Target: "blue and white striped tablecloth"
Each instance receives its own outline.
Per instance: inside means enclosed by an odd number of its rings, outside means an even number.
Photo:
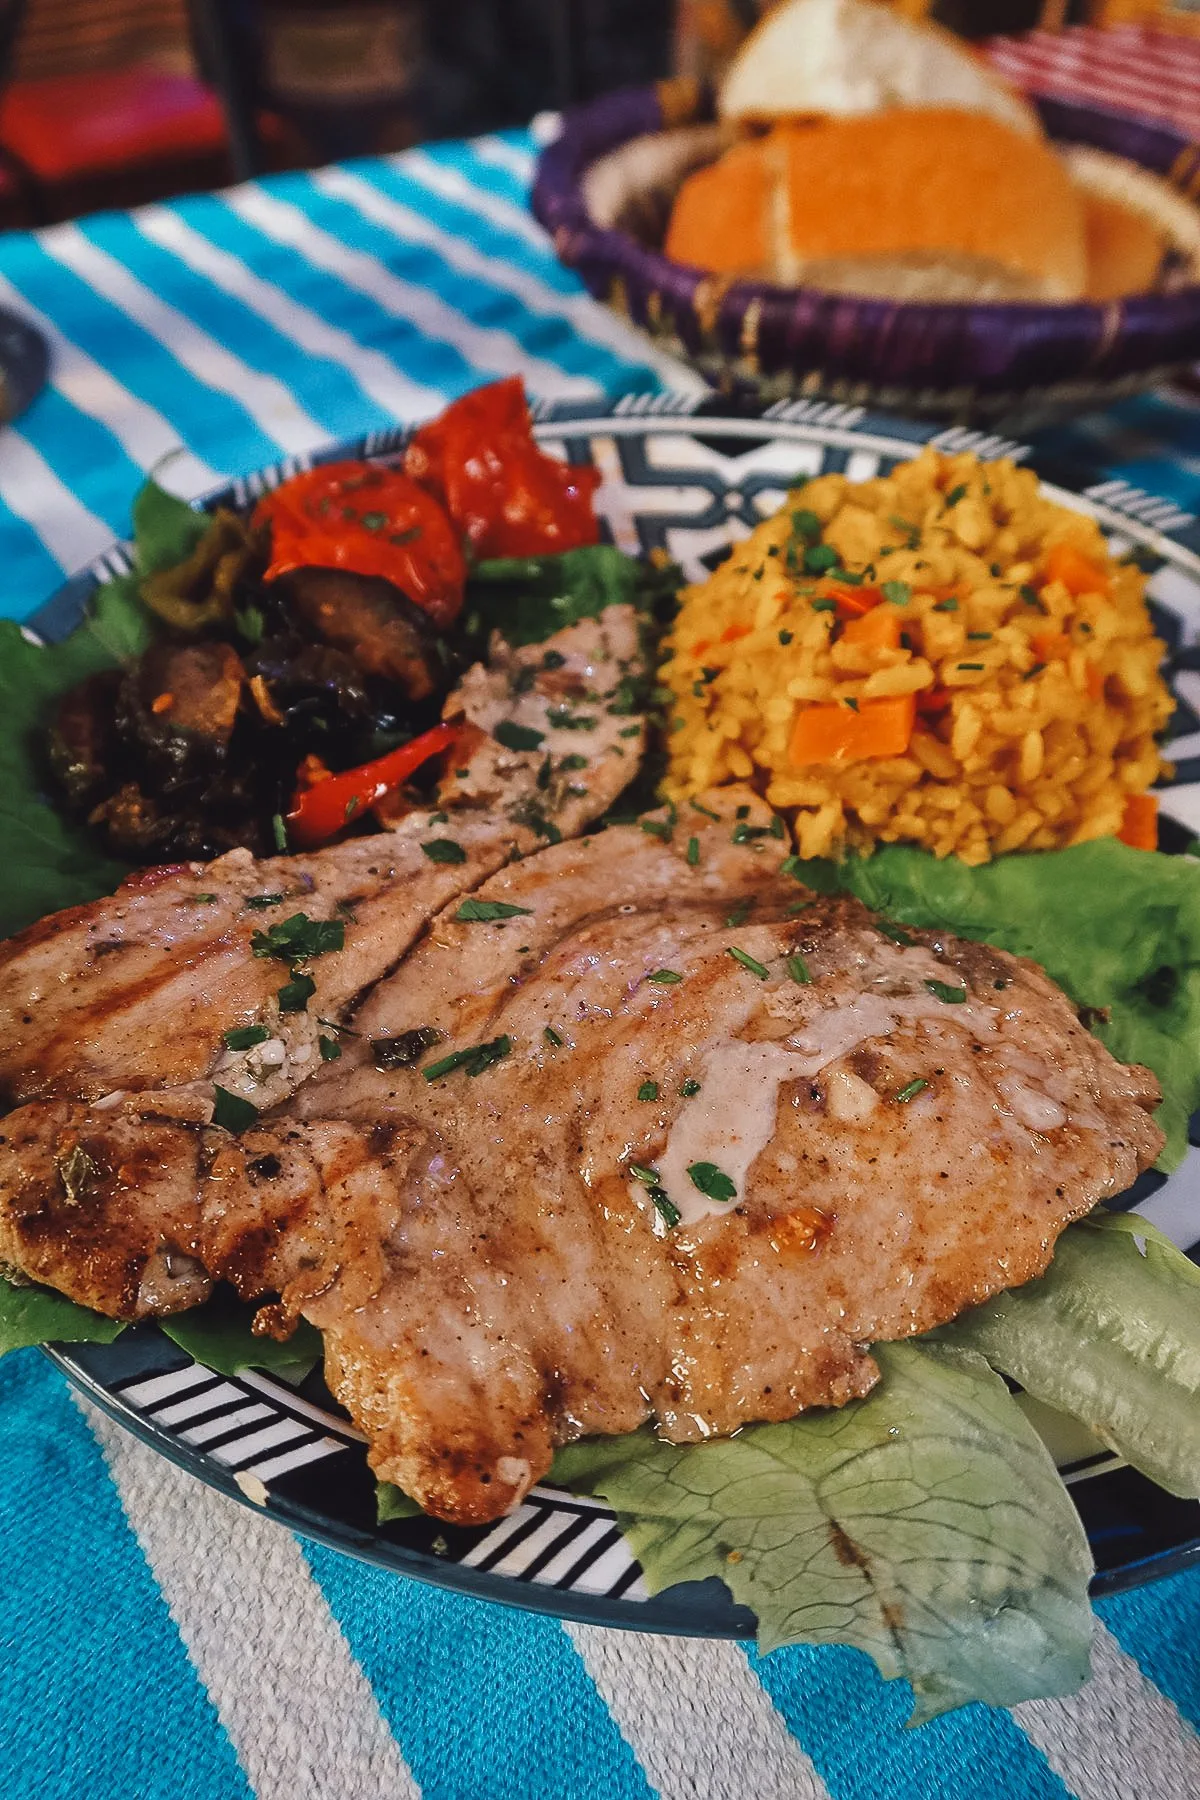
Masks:
[[[1200,1572],[1101,1603],[1092,1683],[1080,1698],[999,1712],[970,1708],[911,1734],[903,1728],[909,1700],[853,1651],[784,1651],[762,1660],[748,1647],[602,1631],[452,1597],[313,1546],[202,1488],[78,1401],[35,1351],[0,1362],[0,1792],[8,1800],[513,1800],[942,1800],[1191,1800],[1200,1790]],[[0,610],[22,618],[128,527],[131,497],[145,473],[178,446],[164,479],[189,494],[289,453],[426,413],[483,378],[518,370],[538,394],[583,396],[694,380],[585,297],[526,213],[532,140],[519,135],[451,145],[0,239],[0,300],[40,323],[54,349],[52,384],[16,428],[0,433]],[[1058,433],[1058,444],[1191,509],[1200,501],[1200,412],[1148,398]]]

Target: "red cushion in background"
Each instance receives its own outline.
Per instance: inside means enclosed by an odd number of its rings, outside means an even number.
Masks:
[[[228,140],[221,108],[213,93],[191,77],[138,66],[97,75],[70,75],[14,84],[0,98],[0,142],[44,181],[62,181],[98,172],[119,170],[161,159],[222,151]]]

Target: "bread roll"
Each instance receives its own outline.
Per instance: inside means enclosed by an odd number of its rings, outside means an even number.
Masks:
[[[1063,165],[1047,144],[1011,130],[990,118],[947,107],[776,127],[767,137],[740,144],[715,165],[689,176],[678,195],[665,246],[669,256],[707,269],[902,299],[1071,300],[1085,292],[1087,264],[1083,202]]]
[[[767,13],[743,45],[725,77],[718,100],[722,118],[749,123],[764,123],[809,116],[854,116],[903,107],[945,106],[985,114],[1029,137],[1042,135],[1036,113],[962,42],[938,27],[906,18],[891,7],[868,0],[787,0]]]

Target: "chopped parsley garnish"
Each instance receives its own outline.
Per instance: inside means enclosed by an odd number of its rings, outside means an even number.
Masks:
[[[308,974],[293,972],[292,978],[278,990],[277,998],[280,1014],[302,1012],[306,1009],[308,1001],[316,991],[316,984]]]
[[[769,835],[769,827],[752,826],[744,821],[739,821],[735,825],[731,835],[731,842],[736,845],[741,845]]]
[[[746,923],[757,902],[756,896],[750,896],[738,902],[731,912],[725,918],[726,927],[736,928]]]
[[[427,822],[429,826],[449,823],[449,814],[444,811],[441,811],[431,814]]]
[[[261,910],[273,907],[282,903],[284,897],[282,893],[267,893],[247,897],[243,903],[246,908],[254,910]]]
[[[970,662],[960,662],[957,666],[958,669],[963,671],[982,672],[985,668],[984,663]]]
[[[670,843],[673,833],[671,824],[665,821],[650,819],[639,819],[638,823],[641,830],[665,843]]]
[[[224,1044],[230,1051],[244,1051],[268,1040],[271,1034],[267,1027],[259,1024],[238,1028],[231,1028],[222,1034]]]
[[[791,515],[793,530],[796,536],[809,540],[815,540],[820,537],[822,526],[819,516],[810,509],[802,508],[793,511]]]
[[[259,1109],[249,1101],[232,1093],[218,1085],[214,1085],[214,1102],[212,1123],[233,1133],[239,1133],[255,1124],[259,1117]]]
[[[544,733],[533,728],[520,725],[511,720],[503,720],[492,730],[493,739],[503,747],[516,751],[534,750],[540,747],[544,738]]]
[[[547,1043],[556,1048],[563,1046],[564,1040],[560,1034],[551,1026],[546,1026],[543,1031],[543,1036]]]
[[[798,856],[794,854],[785,858],[779,867],[779,874],[784,875],[789,875],[798,880],[803,880],[803,860]]]
[[[876,928],[884,935],[894,942],[903,946],[910,947],[916,942],[908,933],[898,926],[883,920],[875,920]]]
[[[690,806],[697,812],[715,822],[720,822],[720,815],[710,810],[694,798],[689,801]]]
[[[658,1170],[642,1165],[630,1164],[629,1170],[630,1175],[647,1188],[649,1197],[669,1229],[679,1223],[681,1214],[671,1201],[661,1183]]]
[[[361,513],[358,521],[362,527],[371,531],[380,531],[388,524],[387,514],[376,511]]]
[[[200,904],[209,904],[216,903],[218,899],[217,895],[213,893],[200,893],[189,896],[193,903]],[[253,904],[253,902],[246,902],[246,904]]]
[[[558,669],[564,666],[567,659],[561,652],[549,648],[542,654],[542,667],[551,670]]]
[[[288,851],[288,837],[285,822],[282,814],[276,812],[272,817],[272,829],[273,839],[277,850],[282,854]]]
[[[700,860],[700,845],[699,840],[695,835],[688,838],[686,853],[686,860],[689,866],[696,867]]]
[[[680,983],[683,978],[681,974],[675,971],[663,968],[648,974],[646,978],[648,982],[658,985],[674,985]]]
[[[1038,662],[1032,665],[1030,669],[1024,672],[1021,678],[1024,682],[1032,679],[1044,671],[1047,665],[1043,662]]]
[[[749,817],[750,812],[750,808],[749,804],[741,804],[736,808],[735,817],[738,820],[743,820]]]
[[[812,610],[816,612],[832,613],[836,611],[836,602],[829,598],[822,597],[815,599],[811,602]]]
[[[659,1087],[657,1082],[648,1079],[640,1085],[637,1091],[637,1099],[642,1102],[658,1100],[659,1092]]]
[[[786,833],[786,829],[782,817],[776,813],[772,819],[768,832],[770,836],[778,840],[784,840]]]
[[[963,483],[955,486],[947,493],[944,504],[947,509],[954,507],[964,498],[967,492],[967,485]]]
[[[889,580],[882,583],[880,590],[886,600],[897,605],[907,604],[911,598],[912,591],[911,586],[908,582],[900,580]]]
[[[421,843],[421,848],[426,857],[432,862],[442,864],[464,864],[467,859],[466,853],[462,846],[453,840],[445,839],[435,839]]]
[[[803,562],[806,571],[815,574],[823,573],[835,567],[838,562],[838,553],[832,546],[824,544],[816,544],[808,547],[804,553]]]
[[[484,901],[471,898],[461,904],[454,916],[456,922],[489,922],[506,919],[521,915],[530,916],[532,909],[497,901]]]
[[[635,737],[640,735],[642,728],[639,724],[622,728],[618,733],[618,736],[623,739]]]
[[[549,725],[556,729],[587,731],[594,730],[598,722],[595,716],[574,714],[565,708],[553,708],[548,711],[547,717]]]
[[[727,953],[744,967],[760,979],[765,980],[769,978],[769,971],[767,967],[741,948],[734,946],[727,946]]]
[[[1042,603],[1037,590],[1030,584],[1022,584],[1019,589],[1020,596],[1025,603],[1037,607],[1042,611]]]
[[[950,597],[936,604],[933,609],[935,612],[950,613],[958,610],[958,601],[955,597]]]
[[[701,1086],[700,1082],[692,1078],[688,1078],[681,1083],[680,1092],[682,1097],[689,1098],[693,1097],[701,1091]]]
[[[967,632],[967,641],[987,641],[992,639],[993,633],[985,631]]]
[[[778,634],[778,639],[780,644],[785,647],[793,641],[793,633],[789,630],[785,629],[781,629]]]
[[[965,1002],[967,998],[967,992],[965,987],[953,986],[937,980],[926,980],[924,984],[927,990],[939,1000],[947,1004],[957,1004]]]
[[[668,1229],[673,1228],[680,1223],[681,1215],[679,1210],[670,1199],[665,1190],[656,1184],[649,1191],[649,1196]]]
[[[318,1036],[318,1046],[320,1057],[323,1062],[330,1062],[338,1060],[342,1054],[341,1045],[333,1038],[323,1035]]]
[[[928,1088],[929,1084],[926,1080],[918,1078],[911,1081],[895,1094],[895,1101],[900,1104],[906,1104]]]
[[[812,979],[806,962],[803,956],[799,954],[793,954],[787,958],[787,966],[789,975],[792,981],[800,985],[810,985]]]
[[[736,1198],[737,1191],[734,1182],[715,1164],[701,1160],[688,1166],[687,1173],[694,1186],[707,1197],[722,1202],[727,1202]]]
[[[442,1033],[432,1026],[425,1026],[396,1035],[372,1040],[371,1049],[375,1067],[382,1071],[415,1066],[423,1056],[442,1039]]]
[[[291,963],[306,961],[327,953],[339,951],[344,948],[345,924],[340,920],[313,920],[303,913],[297,913],[286,920],[271,926],[265,931],[254,931],[250,945],[253,955],[262,958],[274,958]]]
[[[856,697],[849,696],[844,697],[844,703],[853,713],[858,713],[859,709],[859,703]]]
[[[468,1076],[474,1077],[479,1075],[509,1054],[512,1048],[512,1040],[506,1033],[492,1040],[455,1052],[422,1070],[425,1080],[432,1082],[460,1068],[464,1068]]]
[[[577,771],[588,768],[588,758],[580,754],[574,753],[561,758],[559,765],[559,771]]]

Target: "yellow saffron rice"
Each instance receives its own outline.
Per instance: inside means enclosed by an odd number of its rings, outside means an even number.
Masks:
[[[1172,710],[1138,567],[1112,558],[1096,523],[1048,499],[1033,473],[1012,463],[924,452],[887,476],[856,484],[840,474],[820,476],[794,492],[781,513],[760,525],[707,580],[685,590],[660,673],[673,698],[666,792],[676,802],[726,780],[748,780],[794,820],[800,853],[807,858],[904,840],[976,865],[1003,851],[1053,848],[1121,832],[1129,796],[1144,794],[1164,769],[1156,741]],[[886,718],[905,718],[916,703],[908,744],[865,755],[853,735]],[[857,715],[844,747],[797,763],[796,746],[811,748],[814,724],[836,743],[841,717],[835,706]],[[871,633],[898,642],[863,642],[847,624],[877,604],[899,615],[899,632],[881,615]]]

